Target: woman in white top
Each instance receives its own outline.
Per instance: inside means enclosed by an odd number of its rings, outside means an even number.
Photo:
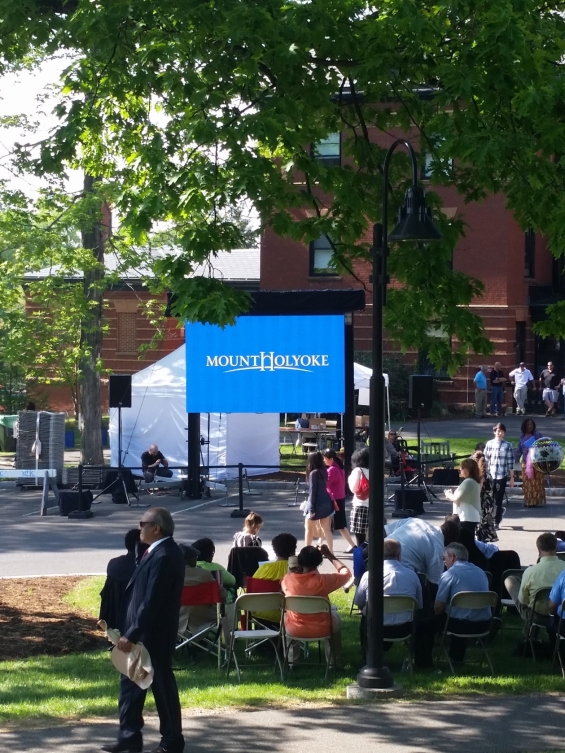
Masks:
[[[350,521],[350,532],[355,535],[357,546],[362,546],[367,537],[368,529],[368,511],[369,507],[368,490],[369,468],[369,452],[367,448],[363,448],[353,453],[351,460],[353,468],[348,480],[348,485],[354,496],[352,502],[353,506]]]
[[[445,495],[447,499],[453,502],[453,512],[459,516],[461,523],[461,528],[465,528],[469,530],[475,535],[476,527],[481,519],[481,509],[480,494],[481,490],[480,473],[479,467],[476,461],[471,458],[467,458],[462,461],[459,469],[463,480],[458,488],[454,490],[446,490]]]

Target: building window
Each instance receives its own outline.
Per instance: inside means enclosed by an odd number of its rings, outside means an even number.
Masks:
[[[424,144],[422,149],[421,160],[420,178],[427,181],[431,180],[434,172],[438,175],[448,176],[453,168],[453,160],[450,158],[441,157],[429,150],[429,145]],[[440,142],[439,137],[432,137],[431,142],[437,146]]]
[[[313,158],[326,164],[331,165],[341,165],[341,137],[340,133],[333,133],[326,138],[312,145],[311,153]]]
[[[117,312],[117,352],[121,354],[137,354],[138,347],[137,338],[137,314],[130,312]]]
[[[525,265],[524,274],[526,278],[535,278],[535,258],[536,236],[535,231],[531,228],[525,232],[524,237],[525,241],[524,246],[524,250],[525,254],[524,259]]]
[[[310,243],[310,270],[309,272],[311,276],[335,276],[338,274],[336,270],[332,265],[332,261],[334,256],[334,251],[330,239],[326,234],[316,240]]]

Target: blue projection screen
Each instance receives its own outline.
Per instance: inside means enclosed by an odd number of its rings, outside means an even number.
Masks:
[[[185,328],[187,412],[344,412],[344,316],[243,316],[238,318],[235,325],[222,329],[215,325],[186,322]]]

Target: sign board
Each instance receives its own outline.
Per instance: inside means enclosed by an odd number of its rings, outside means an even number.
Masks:
[[[185,323],[187,412],[224,412],[228,413],[283,412],[344,412],[344,316],[313,316],[244,316],[237,319],[235,325],[222,328],[211,324]]]

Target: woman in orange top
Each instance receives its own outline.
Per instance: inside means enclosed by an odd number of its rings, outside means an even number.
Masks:
[[[298,569],[288,573],[281,582],[282,592],[288,596],[322,596],[327,598],[329,594],[348,583],[352,577],[350,569],[335,557],[327,545],[318,548],[306,545],[298,554]],[[286,611],[285,620],[285,628],[289,638],[312,638],[327,633],[327,617],[323,614],[312,614],[304,615]],[[335,660],[338,669],[341,663],[341,624],[337,611],[332,606],[332,628],[334,639]],[[299,657],[299,642],[291,641],[289,653],[289,664],[296,663]],[[333,574],[319,573],[318,569],[324,558],[328,559],[337,571]],[[326,659],[330,658],[330,643],[326,640]]]

